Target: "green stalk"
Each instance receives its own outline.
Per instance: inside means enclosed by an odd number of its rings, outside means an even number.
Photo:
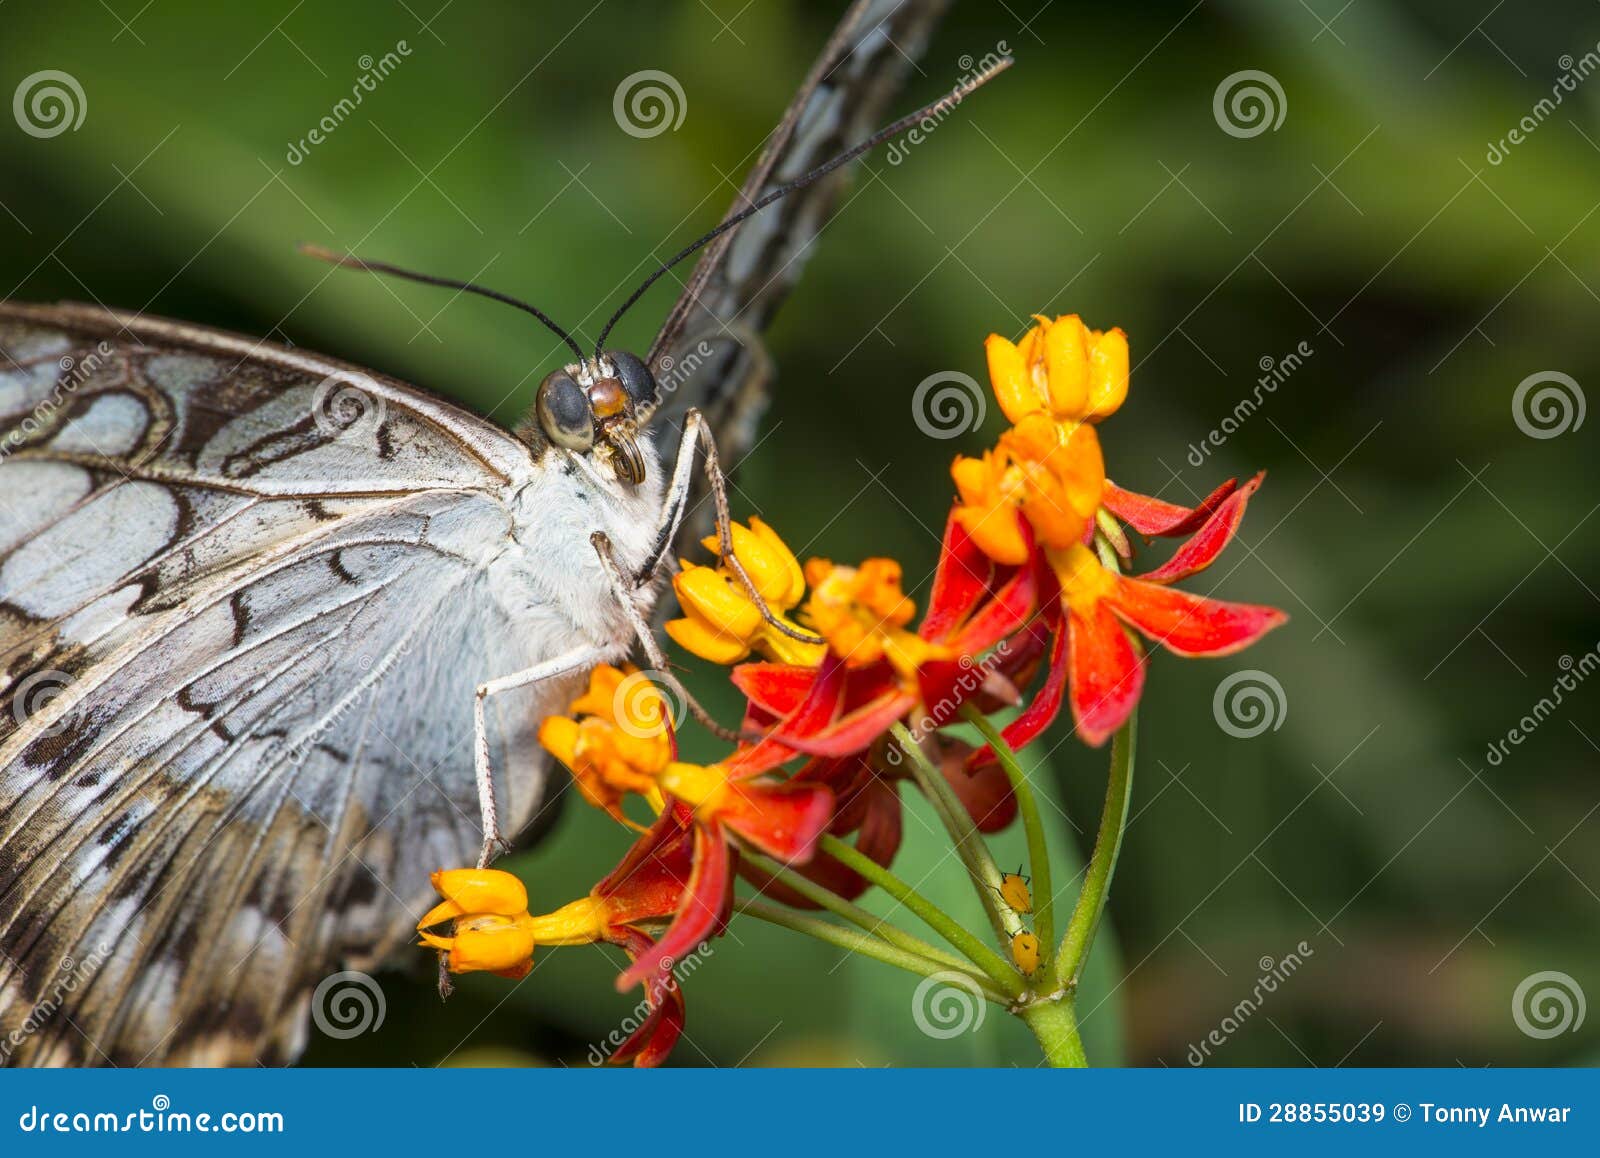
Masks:
[[[925,922],[1012,996],[1019,996],[1023,990],[1022,980],[1013,967],[954,919],[900,878],[848,844],[830,835],[824,835],[818,847],[874,884]]]
[[[915,780],[949,834],[972,880],[981,905],[989,919],[998,940],[1004,945],[1023,927],[1020,918],[1001,902],[1002,874],[971,818],[942,773],[930,763],[910,733],[902,724],[895,723],[890,730],[907,756]]]
[[[1068,999],[1041,1002],[1026,1007],[1019,1012],[1022,1019],[1034,1033],[1050,1066],[1058,1068],[1085,1068],[1088,1063],[1079,1032],[1072,1001]]]
[[[736,911],[794,931],[923,977],[954,971],[970,979],[983,993],[988,1000],[1007,1005],[1012,998],[987,977],[968,968],[954,969],[947,963],[903,950],[880,939],[764,900],[750,898],[739,900]]]
[[[1014,752],[991,722],[973,706],[969,705],[964,710],[965,716],[979,731],[994,751],[1012,786],[1025,831],[1035,902],[1035,932],[1046,954],[1054,949],[1054,895],[1048,847],[1035,793]],[[1051,961],[1047,957],[1040,966],[1047,969]]]
[[[1056,958],[1056,979],[1067,991],[1067,1003],[1075,996],[1109,895],[1109,890],[1126,827],[1130,805],[1135,748],[1135,712],[1114,735],[1106,798],[1098,834],[1080,893]]]
[[[772,859],[746,846],[741,849],[742,858],[816,904],[859,927],[867,933],[911,953],[942,963],[948,968],[968,969],[967,962],[923,940]]]

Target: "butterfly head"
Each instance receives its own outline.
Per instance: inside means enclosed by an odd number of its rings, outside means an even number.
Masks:
[[[644,480],[647,467],[637,437],[660,401],[660,391],[648,366],[635,355],[621,351],[609,351],[571,364],[547,376],[539,388],[536,405],[537,419],[544,434],[553,444],[577,453],[594,454],[609,461],[619,478],[635,486]]]

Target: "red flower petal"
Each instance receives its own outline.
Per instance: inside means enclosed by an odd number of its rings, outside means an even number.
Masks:
[[[681,805],[668,810],[632,845],[619,864],[593,890],[594,895],[607,898],[615,923],[668,917],[678,909],[693,873],[694,838],[691,813]]]
[[[636,1067],[653,1068],[665,1061],[682,1032],[686,1017],[685,1001],[677,981],[670,971],[662,971],[646,977],[646,995],[649,1012],[638,1028],[607,1059],[611,1064],[625,1064],[631,1061]],[[655,944],[650,937],[634,929],[623,929],[617,938],[634,961],[650,952]]]
[[[1265,475],[1262,471],[1225,498],[1195,534],[1181,546],[1163,566],[1139,577],[1148,582],[1169,583],[1197,573],[1210,565],[1233,537],[1242,520],[1248,500],[1260,486]]]
[[[808,696],[817,677],[817,671],[815,667],[764,662],[750,662],[737,665],[730,670],[730,680],[749,700],[773,716],[781,718],[798,709]]]
[[[864,750],[915,706],[916,696],[894,692],[842,717],[828,726],[803,737],[785,734],[783,740],[786,745],[803,754],[824,757],[844,757]]]
[[[860,853],[886,867],[892,863],[902,840],[902,810],[896,786],[890,781],[874,778],[873,784],[861,793],[856,823],[859,827],[854,845]],[[870,887],[865,879],[827,853],[819,851],[808,863],[797,867],[795,871],[847,900],[854,900]],[[819,906],[747,862],[741,862],[740,874],[757,886],[763,895],[792,907],[815,910]],[[838,836],[847,835],[853,828],[836,826],[831,830]]]
[[[1144,678],[1144,664],[1118,618],[1104,600],[1098,600],[1084,615],[1069,609],[1070,699],[1079,734],[1091,746],[1100,746],[1124,722],[1137,704]],[[1152,587],[1159,592],[1169,589]]]
[[[1060,622],[1060,614],[1058,609],[1050,618],[1054,631],[1046,680],[1027,707],[1012,722],[1002,729],[1002,736],[1013,751],[1018,751],[1031,742],[1053,722],[1059,712],[1068,681],[1068,633]],[[997,758],[992,748],[986,744],[968,760],[968,769],[974,770],[995,764]]]
[[[716,811],[717,820],[764,852],[787,863],[801,863],[811,858],[818,840],[833,818],[834,794],[823,785],[787,782],[769,783],[733,782]]]
[[[1007,773],[996,764],[969,771],[970,746],[958,741],[944,740],[940,763],[941,771],[980,832],[993,833],[1003,830],[1016,819],[1018,808]]]
[[[1187,508],[1153,497],[1122,489],[1107,479],[1100,504],[1144,536],[1173,536],[1186,534],[1200,526],[1223,500],[1237,488],[1237,480],[1229,480],[1221,485],[1194,508]]]
[[[1018,569],[971,618],[949,642],[967,655],[978,655],[1013,633],[1033,614],[1040,604],[1042,565],[1031,565]]]
[[[1137,579],[1118,577],[1113,591],[1101,601],[1114,607],[1119,615],[1154,640],[1180,655],[1197,656],[1227,655],[1241,649],[1287,620],[1287,615],[1276,608],[1216,600]]]
[[[720,932],[731,908],[733,882],[729,850],[720,829],[711,824],[695,824],[694,829],[694,868],[675,917],[661,939],[617,978],[617,989],[624,991],[662,971],[693,951],[704,941]]]
[[[955,518],[953,508],[947,520],[943,542],[928,604],[919,632],[927,639],[942,638],[968,616],[988,589],[995,568],[993,563],[976,544]]]

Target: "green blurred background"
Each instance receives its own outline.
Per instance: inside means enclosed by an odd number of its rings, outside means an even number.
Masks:
[[[1574,80],[1557,108],[1534,109],[1600,42],[1600,8],[1586,0],[1495,7],[1444,0],[1211,0],[1122,4],[957,2],[901,106],[932,98],[1003,41],[1018,66],[895,165],[871,158],[770,337],[781,378],[758,451],[739,468],[739,501],[816,554],[895,554],[924,596],[953,453],[983,447],[1000,418],[950,441],[924,437],[911,419],[912,390],[938,370],[981,375],[984,335],[1019,332],[1034,311],[1071,312],[1130,333],[1136,365],[1130,402],[1102,431],[1112,476],[1125,485],[1190,502],[1225,477],[1269,469],[1240,540],[1197,588],[1286,607],[1294,621],[1253,651],[1222,661],[1153,660],[1132,823],[1085,1011],[1096,1061],[1177,1065],[1302,940],[1313,953],[1210,1057],[1208,1064],[1555,1064],[1600,1061],[1600,1016],[1547,1038],[1520,1031],[1512,997],[1525,977],[1554,970],[1600,999],[1600,680],[1580,687],[1497,765],[1486,754],[1600,639],[1595,419],[1553,437],[1529,437],[1512,414],[1518,383],[1553,370],[1572,404],[1600,377],[1600,79]],[[281,338],[372,365],[514,422],[560,353],[545,333],[495,305],[329,271],[293,252],[308,240],[519,292],[588,335],[645,267],[714,221],[844,5],[788,2],[346,3],[10,0],[0,45],[0,92],[43,68],[72,73],[88,100],[82,127],[46,140],[0,125],[0,243],[9,297],[93,300]],[[1033,1064],[1028,1040],[995,1011],[976,1032],[930,1039],[910,1017],[915,978],[743,922],[688,982],[690,1030],[676,1063]],[[599,950],[555,950],[523,985],[471,984],[441,1009],[424,973],[387,975],[383,1029],[353,1042],[314,1041],[315,1063],[580,1062],[628,1009]],[[605,820],[571,807],[553,838],[517,863],[543,902],[576,896],[619,855],[625,839]],[[1058,731],[1036,749],[1057,784],[1062,850],[1087,848],[1103,789],[1106,759]],[[621,78],[647,67],[671,72],[688,98],[681,129],[643,140],[618,130],[611,97]],[[1245,739],[1218,726],[1212,699],[1225,676],[1264,671],[1284,689],[1272,729]],[[285,156],[367,67],[403,39],[411,54],[325,142],[294,165]],[[1280,125],[1226,132],[1214,106],[1219,86],[1243,69],[1270,73]],[[1312,351],[1217,450],[1190,451],[1296,349]],[[623,341],[642,349],[671,299],[661,288],[623,324]],[[915,820],[901,866],[915,880],[939,848]],[[1526,116],[1536,127],[1492,164],[1489,151]],[[951,871],[933,887],[956,903],[962,886]]]

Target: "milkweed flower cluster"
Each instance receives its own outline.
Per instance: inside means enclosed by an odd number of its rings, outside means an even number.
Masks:
[[[927,603],[919,616],[896,560],[875,557],[851,566],[816,557],[802,564],[774,529],[756,517],[731,527],[732,559],[683,563],[673,580],[681,615],[665,631],[684,651],[723,666],[745,702],[740,744],[714,764],[680,762],[664,700],[619,694],[630,673],[602,665],[566,715],[544,720],[539,741],[568,768],[582,798],[640,832],[620,864],[586,896],[542,916],[531,916],[522,884],[498,870],[452,870],[434,875],[443,900],[419,925],[424,944],[442,952],[448,969],[526,976],[537,946],[609,942],[632,959],[617,987],[644,986],[651,1014],[613,1059],[653,1065],[664,1059],[683,1027],[684,1005],[672,965],[728,924],[740,875],[772,898],[797,908],[817,907],[819,895],[849,901],[870,887],[866,872],[891,866],[901,842],[904,759],[889,737],[896,725],[907,724],[978,833],[999,832],[1018,816],[1015,786],[993,746],[972,749],[940,731],[966,714],[1016,710],[999,735],[1015,751],[1037,739],[1067,705],[1078,737],[1097,747],[1128,720],[1143,690],[1147,640],[1181,656],[1223,655],[1245,647],[1286,619],[1277,609],[1196,596],[1173,585],[1210,565],[1231,540],[1261,479],[1227,483],[1188,508],[1122,488],[1108,479],[1098,431],[1127,398],[1130,350],[1121,330],[1093,331],[1076,316],[1041,319],[1017,343],[993,334],[985,346],[992,389],[1010,426],[982,456],[957,458],[950,469],[955,490]],[[1185,539],[1166,563],[1140,575],[1123,573],[1133,554],[1128,532]],[[1012,930],[1009,948],[1017,970],[1031,976],[1043,960],[1034,934]],[[647,828],[628,818],[623,806],[630,795],[640,797],[657,818]]]

